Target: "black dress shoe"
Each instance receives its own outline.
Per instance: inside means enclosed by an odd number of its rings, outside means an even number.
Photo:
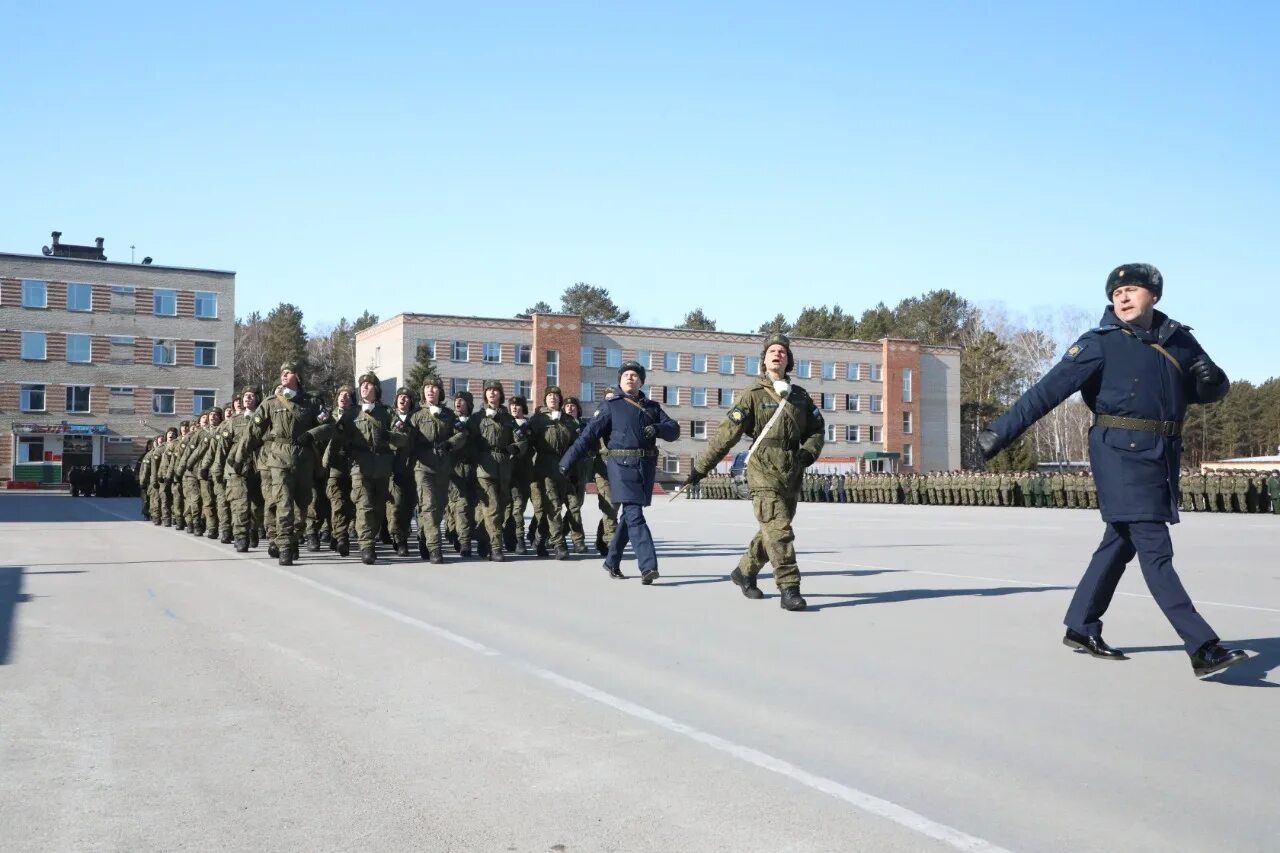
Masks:
[[[603,565],[603,567],[612,579],[625,579],[625,576],[619,567],[612,567],[606,561]]]
[[[1247,660],[1248,656],[1243,650],[1230,650],[1223,647],[1216,641],[1211,641],[1203,646],[1196,652],[1191,655],[1191,661],[1194,673],[1197,677],[1204,677],[1221,671]]]
[[[1107,660],[1128,660],[1127,656],[1120,651],[1109,646],[1100,636],[1094,637],[1077,632],[1068,628],[1063,639],[1063,645],[1088,654],[1096,658]]]
[[[660,575],[658,569],[654,568],[641,573],[641,581],[643,585],[648,585],[652,584],[654,580],[658,579]]]
[[[749,599],[756,600],[763,599],[764,594],[758,587],[755,578],[748,578],[736,567],[731,573],[730,578],[741,590],[742,594]]]

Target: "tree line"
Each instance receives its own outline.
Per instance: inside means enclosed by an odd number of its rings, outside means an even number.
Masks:
[[[981,467],[977,431],[1000,414],[1054,365],[1069,345],[1096,319],[1081,310],[1061,309],[1018,318],[999,307],[981,309],[953,291],[942,288],[903,299],[891,308],[882,302],[855,315],[838,306],[804,306],[792,321],[780,313],[758,325],[758,333],[780,332],[794,337],[874,341],[886,337],[914,339],[926,344],[962,346],[960,374],[962,464],[967,468]],[[257,384],[268,394],[277,382],[279,364],[288,359],[301,360],[308,386],[328,395],[364,370],[355,364],[355,334],[378,323],[379,317],[366,311],[352,322],[345,318],[306,332],[301,308],[283,302],[265,316],[256,312],[236,322],[235,380],[237,389]],[[1280,376],[1256,386],[1247,381],[1234,381],[1225,399],[1211,406],[1191,406],[1184,427],[1184,461],[1191,467],[1208,460],[1275,453],[1280,445]],[[986,465],[992,470],[1029,470],[1041,462],[1088,461],[1087,435],[1093,417],[1077,395],[1056,408],[1016,443]],[[570,313],[595,323],[629,324],[632,313],[617,304],[606,288],[579,281],[562,292],[558,309],[541,300],[515,316],[524,318],[536,313]],[[419,387],[427,377],[437,374],[432,354],[422,350],[406,378],[409,387]],[[697,306],[675,328],[716,331],[717,323]]]

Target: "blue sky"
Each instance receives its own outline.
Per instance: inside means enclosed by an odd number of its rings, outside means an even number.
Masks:
[[[313,325],[370,310],[385,317],[404,310],[507,316],[580,280],[605,287],[642,324],[671,325],[698,306],[727,330],[751,330],[780,311],[793,318],[803,306],[838,303],[850,313],[943,286],[1020,315],[1063,305],[1102,311],[1105,273],[1122,261],[1154,262],[1166,274],[1165,310],[1188,324],[1231,376],[1259,381],[1280,373],[1274,349],[1276,234],[1280,201],[1277,37],[1280,13],[1276,4],[1104,3],[728,4],[730,3],[218,4],[216,13],[185,4],[16,4],[6,11],[7,49],[0,57],[0,166],[7,204],[0,206],[0,250],[36,253],[54,228],[78,244],[103,236],[113,261],[152,255],[157,263],[237,270],[237,314],[293,301]]]

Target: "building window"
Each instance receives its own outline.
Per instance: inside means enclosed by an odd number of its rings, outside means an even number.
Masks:
[[[846,410],[853,412],[860,412],[860,395],[854,394],[846,394]]]
[[[70,413],[90,413],[90,386],[66,386],[65,412]]]
[[[453,341],[451,351],[451,360],[457,362],[465,362],[469,360],[469,349],[467,341]]]
[[[193,413],[198,415],[216,406],[214,390],[203,389],[203,390],[193,390]]]
[[[153,414],[160,415],[175,415],[175,394],[173,389],[153,389]]]
[[[468,380],[461,378],[454,378],[450,380],[450,395],[455,398],[462,391],[468,390]]]
[[[825,428],[825,442],[837,442],[837,425],[833,424],[827,424]]]
[[[217,346],[216,342],[210,341],[195,341],[193,353],[194,361],[194,366],[205,367],[217,367]]]
[[[677,372],[680,370],[679,361],[679,352],[668,352],[664,352],[663,369],[669,372]]]
[[[663,471],[667,474],[676,474],[680,473],[680,461],[678,456],[664,456],[663,461]]]
[[[21,358],[25,360],[45,360],[47,351],[46,342],[47,336],[44,332],[27,332],[23,331],[21,335]]]
[[[679,404],[679,390],[677,386],[668,385],[663,387],[663,405],[675,406]]]
[[[883,411],[882,402],[882,395],[869,395],[869,406],[868,410],[872,413],[879,413]]]
[[[901,460],[903,466],[913,466],[912,455],[912,444],[903,444]]]
[[[860,433],[858,425],[846,425],[845,430],[846,441],[856,443],[860,441]]]
[[[194,313],[197,318],[215,319],[217,316],[217,294],[212,292],[206,292],[196,291],[194,297]]]
[[[594,387],[593,383],[587,382],[583,382],[581,385],[579,400],[583,403],[594,401]]]
[[[727,408],[732,405],[733,397],[733,390],[728,388],[720,388],[718,391],[718,404],[720,408]]]
[[[47,309],[47,282],[40,280],[31,280],[23,279],[22,284],[21,296],[23,308]]]
[[[648,370],[653,370],[652,357],[652,353],[649,351],[638,351],[636,354],[636,361]]]
[[[46,407],[45,390],[44,384],[25,384],[20,386],[20,409],[25,412],[44,412]]]
[[[427,359],[435,360],[435,339],[420,339],[416,339],[414,350],[415,359],[421,359],[425,353]]]
[[[134,354],[135,338],[125,336],[112,336],[110,340],[110,351],[109,362],[114,365],[130,365],[134,363]]]
[[[847,365],[847,378],[852,381],[862,379],[864,375],[863,369],[864,365],[861,363],[849,362]]]
[[[809,360],[801,360],[796,363],[796,375],[801,378],[811,378],[812,372],[812,362]]]
[[[125,386],[109,387],[108,414],[133,414],[135,410],[134,388]]]
[[[694,353],[692,357],[692,371],[696,373],[707,373],[707,354]]]
[[[836,377],[836,362],[832,361],[822,361],[822,378],[825,380],[834,380]]]
[[[92,289],[89,284],[79,283],[68,283],[66,295],[66,307],[68,311],[85,312],[92,312]]]
[[[91,363],[91,336],[87,335],[69,334],[66,337],[66,360],[70,363]]]
[[[836,395],[833,393],[824,393],[822,395],[822,409],[829,411],[834,411]]]
[[[869,364],[869,375],[870,381],[877,382],[882,381],[882,365],[875,363]]]
[[[17,462],[23,464],[40,463],[44,461],[44,439],[40,437],[20,437]]]
[[[869,441],[873,443],[880,443],[882,440],[882,427],[876,426],[868,426],[869,437]]]
[[[111,295],[110,312],[121,314],[134,314],[136,306],[136,292],[134,287],[128,286],[112,286]]]
[[[546,358],[546,380],[545,385],[559,385],[559,352],[556,350],[545,350]]]
[[[532,382],[528,380],[515,380],[513,394],[524,398],[527,400],[531,393]]]
[[[705,407],[707,404],[707,389],[703,387],[696,387],[691,389],[691,405],[698,407]]]
[[[606,351],[606,367],[613,368],[617,368],[621,367],[622,361],[622,350],[618,348],[608,348]]]
[[[902,432],[905,434],[912,434],[912,412],[908,411],[904,411],[902,414]]]
[[[482,361],[486,364],[499,364],[501,361],[501,344],[497,342],[484,342],[482,345]]]
[[[732,375],[734,371],[734,357],[731,355],[721,355],[719,358],[719,373],[725,375]]]
[[[912,402],[912,368],[902,368],[902,402],[907,403]]]
[[[748,356],[745,360],[745,371],[746,375],[751,376],[760,375],[760,357]]]
[[[376,345],[371,361],[371,367],[381,367],[381,347]]]
[[[176,346],[173,340],[169,340],[157,339],[153,341],[153,364],[158,365],[172,365],[176,364]]]
[[[594,347],[582,346],[580,353],[580,359],[581,367],[590,367],[594,366]]]
[[[705,440],[707,436],[707,422],[703,420],[694,420],[690,422],[690,433],[692,439],[699,440]]]
[[[157,316],[177,316],[176,297],[176,291],[165,289],[158,289],[153,292],[153,313]]]
[[[517,344],[515,350],[515,364],[530,365],[532,362],[532,350],[530,345],[522,344]]]

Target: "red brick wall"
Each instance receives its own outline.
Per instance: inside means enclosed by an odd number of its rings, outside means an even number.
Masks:
[[[19,408],[20,402],[19,383],[0,383],[0,409],[9,412],[17,412]],[[7,436],[0,435],[0,441],[6,440]]]
[[[12,479],[13,448],[14,438],[12,435],[4,434],[0,434],[0,481],[6,481]]]
[[[919,429],[920,425],[919,410],[920,387],[919,344],[914,342],[885,340],[882,344],[883,431],[885,451],[902,452],[903,443],[912,444],[912,466],[903,465],[904,470],[916,470],[920,452]],[[902,372],[903,368],[910,368],[912,373],[912,403],[902,402]],[[904,411],[912,411],[913,433],[906,436],[902,430],[902,415]]]
[[[194,318],[194,292],[190,291],[178,290],[176,296],[177,316],[181,317]]]
[[[46,360],[51,362],[58,361],[65,361],[66,357],[66,339],[64,333],[49,333],[46,337]]]
[[[49,309],[62,311],[66,309],[67,283],[59,281],[48,281],[46,291],[46,304]]]
[[[15,331],[0,331],[0,361],[16,360],[20,359],[21,349],[19,332]]]
[[[17,307],[21,306],[21,283],[19,279],[7,278],[0,278],[0,304],[6,307]],[[0,437],[1,440],[7,437]]]
[[[109,403],[109,393],[106,387],[96,385],[91,387],[90,392],[90,409],[93,414],[99,416],[104,416],[108,413]]]
[[[153,394],[152,389],[146,388],[134,387],[134,414],[148,415],[152,414],[152,408]]]
[[[152,349],[154,341],[150,338],[136,337],[134,341],[134,364],[150,364],[152,361]]]
[[[174,393],[175,399],[175,411],[177,416],[181,419],[192,419],[193,397],[193,393],[191,389],[176,389]]]
[[[96,364],[104,364],[108,362],[110,358],[110,338],[107,336],[93,336],[91,340],[91,359]]]
[[[558,385],[569,394],[575,394],[580,387],[582,374],[581,359],[581,348],[582,334],[580,317],[569,315],[535,315],[533,317],[533,356],[532,399],[539,400],[545,396],[547,360],[546,351],[553,350],[559,352],[559,370]]]
[[[145,314],[149,315],[154,313],[154,303],[153,288],[137,287],[135,291],[135,313],[140,315]]]
[[[177,340],[175,344],[176,348],[176,366],[181,367],[191,367],[194,363],[194,347],[192,341]]]
[[[91,286],[92,292],[92,308],[93,312],[109,312],[111,305],[111,286],[103,284],[94,284]]]

